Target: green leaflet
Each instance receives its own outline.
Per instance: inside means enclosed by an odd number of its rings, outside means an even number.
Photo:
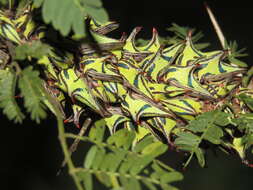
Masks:
[[[113,82],[103,82],[103,86],[105,90],[105,93],[109,99],[110,102],[119,102],[119,98],[120,100],[124,94],[125,95],[127,92],[123,85],[121,83]]]
[[[21,111],[15,99],[15,94],[16,82],[17,78],[14,73],[10,70],[0,70],[0,85],[1,89],[5,89],[0,91],[0,106],[3,110],[3,112],[10,120],[14,120],[15,123],[22,123],[22,122],[25,117],[23,113]]]
[[[97,143],[97,141],[93,141],[93,145],[88,151],[84,160],[84,167],[78,170],[78,178],[83,181],[83,185],[90,190],[95,185],[91,179],[93,176],[97,178],[99,182],[105,185],[106,187],[111,188],[117,185],[118,188],[140,188],[141,184],[144,184],[153,189],[156,189],[160,186],[168,186],[172,187],[170,183],[181,180],[183,175],[161,162],[156,160],[156,158],[167,150],[167,146],[158,141],[154,142],[154,139],[150,137],[145,137],[133,147],[134,136],[134,132],[126,129],[121,129],[107,139],[103,144]],[[95,135],[101,136],[101,128],[94,127],[96,128],[92,128],[92,139],[97,139]],[[149,170],[144,170],[144,168],[149,168]]]
[[[205,164],[204,154],[202,149],[199,147],[202,140],[206,140],[214,144],[220,144],[224,143],[221,137],[223,137],[224,133],[221,127],[224,126],[228,125],[230,123],[229,118],[230,115],[225,113],[218,110],[214,110],[214,111],[207,112],[200,115],[196,117],[196,119],[190,122],[186,129],[191,132],[178,132],[177,135],[178,136],[175,141],[176,146],[177,146],[181,149],[187,151],[189,151],[191,154],[184,166],[185,168],[189,163],[189,162],[194,154],[195,154],[198,160],[199,164],[203,167]],[[202,135],[198,136],[193,133],[202,133],[200,134]]]
[[[31,116],[31,119],[36,121],[39,124],[40,120],[45,118],[46,116],[45,106],[44,106],[43,102],[45,98],[43,94],[42,84],[42,80],[39,78],[39,74],[38,72],[33,70],[34,69],[30,66],[29,66],[22,71],[20,75],[19,81],[18,83],[21,94],[24,98],[24,105]]]
[[[50,52],[49,48],[50,50],[49,46],[39,41],[34,41],[30,44],[24,44],[16,47],[15,50],[16,56],[15,54],[15,59],[18,60],[23,60],[27,58],[30,59],[32,58],[43,59],[43,56],[45,56]]]
[[[67,36],[72,28],[76,35],[80,36],[84,36],[85,32],[85,25],[83,21],[84,21],[85,16],[89,15],[97,20],[102,22],[106,22],[108,20],[108,16],[105,10],[102,6],[102,5],[101,1],[95,1],[99,3],[95,3],[91,1],[85,0],[87,1],[79,0],[75,1],[69,0],[63,0],[65,1],[57,0],[52,1],[50,0],[44,0],[43,3],[42,12],[43,18],[46,23],[48,23],[52,22],[53,26],[60,31],[63,36]],[[35,2],[35,6],[41,6],[42,2],[37,0]],[[59,4],[60,2],[61,6],[59,8]],[[57,9],[59,11],[53,11]]]
[[[228,54],[228,59],[231,63],[239,66],[240,67],[248,67],[248,65],[244,62],[238,59],[240,57],[244,57],[249,55],[246,53],[245,52],[246,48],[238,49],[238,45],[236,41],[232,41],[228,43],[226,42],[225,46],[226,45],[230,52],[229,56]]]

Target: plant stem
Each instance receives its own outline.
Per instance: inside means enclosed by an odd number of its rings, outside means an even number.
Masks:
[[[89,118],[87,118],[84,123],[78,135],[78,136],[82,137],[87,129],[91,122],[91,119]],[[76,138],[72,144],[69,149],[69,155],[71,156],[73,152],[75,152],[80,141],[80,139]],[[64,168],[67,162],[67,161],[66,157],[65,157],[61,165],[61,167],[57,173],[58,176],[61,172],[61,169]],[[65,133],[64,138],[66,134],[67,133]]]
[[[9,8],[9,12],[12,8],[12,0],[8,0]]]
[[[69,154],[68,147],[66,142],[64,126],[62,118],[57,113],[57,123],[59,135],[58,136],[60,142],[64,155],[65,158],[69,169],[69,173],[72,177],[75,183],[78,190],[83,190],[83,187],[82,187],[80,182],[78,178],[74,172],[73,171],[75,168],[73,163]]]
[[[68,146],[66,141],[64,125],[63,120],[61,116],[61,114],[59,110],[52,99],[52,98],[47,92],[45,89],[41,89],[43,90],[46,97],[52,105],[55,111],[56,116],[57,118],[57,120],[58,134],[59,132],[58,136],[61,146],[64,156],[66,160],[67,166],[68,164],[68,169],[69,173],[72,177],[78,190],[84,190],[84,188],[81,184],[81,183],[76,174],[74,171],[75,171],[75,167],[71,159],[71,157],[68,150]]]

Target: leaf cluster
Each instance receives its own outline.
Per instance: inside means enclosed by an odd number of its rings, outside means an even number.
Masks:
[[[239,49],[238,46],[237,42],[235,41],[229,41],[231,42],[226,42],[225,44],[225,48],[228,49],[229,52],[228,59],[231,63],[238,65],[242,67],[247,67],[247,64],[244,62],[238,59],[240,57],[245,57],[249,55],[246,52],[245,54],[246,48]]]
[[[170,27],[166,29],[167,31],[172,32],[174,36],[167,37],[163,37],[159,36],[159,40],[161,43],[162,44],[167,44],[171,45],[184,41],[189,34],[190,31],[191,33],[192,41],[194,42],[194,46],[198,49],[201,50],[206,48],[211,44],[209,43],[196,43],[204,36],[203,33],[200,31],[196,32],[196,29],[194,28],[180,26],[175,23],[172,23]],[[138,38],[136,44],[141,46],[144,45],[148,43],[148,40],[140,38],[139,40]]]
[[[102,23],[108,21],[108,15],[104,8],[103,8],[101,0],[45,0],[33,0],[35,7],[42,7],[42,14],[43,18],[46,23],[52,23],[53,27],[61,32],[62,36],[67,36],[70,32],[72,28],[74,32],[77,36],[83,37],[86,32],[85,27],[85,23],[84,21],[85,17],[89,16],[93,18]]]
[[[197,158],[199,163],[202,167],[205,165],[204,151],[200,146],[203,140],[205,140],[213,144],[218,145],[222,143],[223,143],[222,136],[223,138],[224,134],[222,127],[227,126],[229,123],[229,119],[228,121],[229,114],[223,112],[218,110],[214,110],[214,111],[207,112],[200,115],[196,117],[196,119],[190,122],[188,126],[187,126],[181,131],[177,133],[177,137],[175,141],[175,144],[179,149],[190,152],[190,156],[188,160],[185,164],[184,167],[186,167],[189,163],[189,162],[193,155],[196,155]]]
[[[3,112],[8,118],[16,123],[21,123],[25,119],[25,115],[22,110],[20,106],[17,102],[17,98],[21,98],[24,99],[24,106],[26,110],[30,115],[31,119],[36,121],[38,123],[46,117],[46,108],[43,103],[45,97],[43,94],[43,90],[42,81],[40,77],[38,71],[33,70],[32,65],[23,70],[19,70],[16,74],[13,69],[5,70],[0,70],[0,88],[5,90],[0,90],[0,107],[3,108]],[[17,85],[20,92],[17,96]],[[16,67],[20,67],[17,64]]]
[[[93,182],[93,175],[101,183],[108,188],[131,189],[141,189],[144,184],[148,189],[153,190],[161,188],[164,189],[177,189],[171,185],[172,182],[179,181],[183,178],[182,174],[176,171],[168,166],[157,160],[158,156],[166,152],[167,146],[159,141],[154,141],[153,136],[147,136],[135,145],[132,144],[135,138],[135,133],[126,129],[119,130],[108,138],[105,138],[105,131],[106,127],[104,122],[102,120],[95,123],[90,130],[88,137],[81,138],[81,140],[90,142],[93,144],[86,155],[84,161],[83,167],[76,168],[74,171],[76,171],[86,190],[92,190],[94,185]]]

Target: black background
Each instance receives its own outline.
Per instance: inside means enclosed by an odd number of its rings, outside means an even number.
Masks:
[[[62,161],[62,155],[59,143],[57,137],[57,127],[52,115],[49,114],[50,119],[42,122],[39,126],[28,120],[22,125],[15,125],[7,120],[1,113],[0,162],[0,172],[1,176],[0,181],[1,189],[49,190],[59,189],[66,190],[75,189],[72,180],[65,172],[60,176],[56,178],[56,173]],[[165,29],[173,22],[180,25],[194,27],[204,32],[205,38],[201,41],[213,43],[210,49],[221,49],[220,44],[203,5],[203,1],[185,0],[179,0],[131,1],[114,1],[104,0],[104,7],[107,9],[111,19],[120,22],[120,27],[118,31],[130,33],[133,28],[137,26],[143,26],[143,31],[138,35],[145,38],[151,37],[152,27],[157,28],[160,35],[165,36],[169,34]],[[201,169],[195,161],[192,162],[186,171],[182,171],[185,176],[185,180],[181,183],[176,184],[183,190],[199,190],[203,189],[208,190],[214,189],[219,190],[251,190],[253,185],[252,179],[253,175],[253,169],[244,166],[236,155],[229,156],[219,152],[216,157],[212,152],[208,152],[207,157],[207,168]],[[240,47],[246,47],[250,57],[242,59],[250,64],[253,59],[253,37],[252,22],[253,8],[241,1],[225,3],[225,1],[206,1],[212,9],[225,35],[228,40],[236,40]],[[179,169],[182,162],[182,156],[170,152],[163,157],[164,162],[172,163],[173,167]],[[71,131],[75,132],[79,131],[72,126],[68,126]]]

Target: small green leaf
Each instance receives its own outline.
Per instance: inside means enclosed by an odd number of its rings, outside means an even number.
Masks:
[[[168,146],[158,141],[156,142],[155,142],[145,147],[141,152],[143,154],[147,156],[151,156],[155,158],[156,157],[162,154],[167,151],[168,147]]]
[[[15,48],[15,59],[18,60],[23,60],[30,57],[36,58],[38,59],[46,55],[50,52],[50,47],[48,45],[41,43],[43,42],[37,41],[33,41],[30,43],[28,43],[20,45]]]
[[[127,185],[126,189],[130,189],[141,190],[141,188],[140,184],[138,180],[134,178],[130,178],[128,181],[128,185]]]
[[[80,174],[78,175],[79,177],[83,182],[83,183],[85,190],[93,190],[92,175],[92,174],[87,171],[85,172],[78,173]]]
[[[105,149],[103,148],[98,148],[97,152],[96,150],[96,156],[95,154],[94,160],[92,166],[93,170],[94,168],[95,170],[100,168],[101,164],[103,164],[103,161],[105,157],[106,153]]]
[[[134,151],[136,152],[140,152],[147,146],[151,144],[154,140],[155,139],[151,136],[146,136],[148,137],[145,137],[134,146]]]
[[[142,181],[146,187],[150,190],[157,190],[155,185],[153,184],[149,181],[145,179]]]
[[[110,167],[107,169],[110,171],[115,172],[118,168],[125,157],[126,155],[126,151],[122,150],[116,150],[118,151],[114,151],[113,162],[111,162]]]
[[[9,70],[0,70],[0,108],[4,109],[3,110],[3,112],[10,120],[14,120],[15,123],[22,123],[22,122],[25,117],[23,113],[21,111],[17,103],[15,98],[16,80],[16,75]]]
[[[86,10],[87,13],[93,18],[98,21],[102,23],[104,23],[109,20],[109,18],[108,14],[104,8],[99,8],[87,7]]]
[[[128,131],[128,129],[120,129],[122,130],[118,130],[114,135],[110,136],[107,140],[108,144],[114,144],[118,147],[122,147],[127,150],[131,146],[133,141],[135,138],[135,133],[132,131]]]
[[[102,142],[104,136],[105,128],[106,130],[105,122],[104,120],[100,120],[96,122],[95,121],[94,126],[92,126],[90,131],[89,136],[92,140],[96,141],[97,143]]]
[[[140,170],[142,170],[146,167],[153,161],[154,157],[149,155],[145,155],[143,156],[138,158],[135,163],[133,167],[131,167],[130,172],[131,175],[136,175],[142,171]]]
[[[177,134],[178,138],[177,137],[174,143],[179,147],[179,148],[187,151],[191,147],[193,147],[197,145],[197,147],[200,141],[200,138],[198,136],[188,132],[180,132]]]
[[[214,121],[215,124],[219,126],[227,126],[230,122],[229,118],[231,115],[231,114],[216,110],[214,118],[215,118]]]
[[[119,169],[119,172],[122,173],[127,173],[133,165],[135,165],[136,160],[138,159],[136,155],[128,154],[126,158],[126,161],[122,163]]]
[[[103,172],[96,172],[95,175],[98,180],[107,187],[111,187],[111,179],[109,175],[107,174],[109,173]]]
[[[161,176],[161,183],[165,183],[164,184],[173,182],[182,180],[183,178],[182,174],[180,172],[176,172],[177,171],[173,172],[165,173]]]
[[[31,119],[36,121],[39,124],[40,120],[45,118],[46,116],[46,112],[45,110],[46,108],[43,102],[45,98],[43,94],[43,90],[42,81],[39,76],[39,72],[33,70],[32,66],[30,66],[26,68],[20,73],[19,81],[18,85],[21,92],[21,94],[24,98],[24,105],[27,110],[30,114],[31,115]]]
[[[93,145],[89,150],[86,157],[84,164],[84,167],[87,169],[91,168],[92,165],[95,157],[96,155],[96,153],[98,150],[97,146]]]
[[[204,167],[205,165],[205,160],[203,150],[200,148],[196,148],[194,152],[195,152],[197,159],[201,167]]]
[[[221,128],[216,126],[217,125],[210,124],[206,132],[204,133],[203,138],[209,141],[214,144],[219,144],[221,143],[221,139],[219,139],[223,136],[223,132]]]
[[[230,57],[228,58],[231,63],[237,65],[241,67],[248,67],[247,63],[244,62],[238,59],[233,57]]]
[[[104,171],[109,170],[109,169],[111,165],[112,163],[113,165],[112,160],[114,160],[114,154],[112,153],[107,153],[104,158],[103,162],[100,167],[101,170]]]
[[[70,0],[34,0],[37,8],[43,4],[42,11],[43,20],[47,23],[52,23],[53,27],[61,32],[62,36],[67,36],[70,32],[72,28],[75,36],[84,37],[86,32],[85,27],[85,17],[88,15],[100,22],[103,23],[107,22],[109,18],[107,12],[102,6],[102,2],[99,0],[74,0],[76,1]]]

